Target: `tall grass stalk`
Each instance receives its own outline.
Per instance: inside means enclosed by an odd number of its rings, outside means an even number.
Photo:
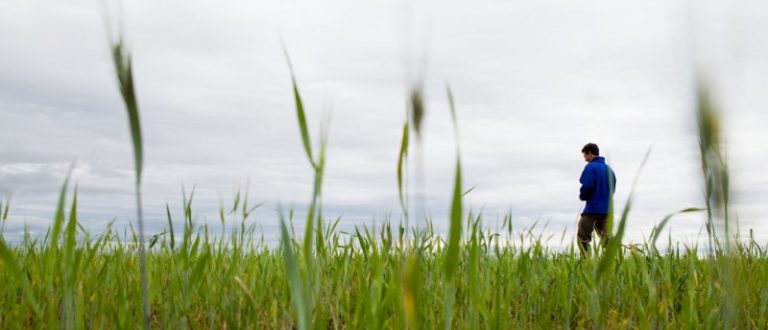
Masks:
[[[12,195],[11,193],[7,194],[5,202],[4,203],[1,199],[0,202],[0,235],[3,232],[5,225],[7,222],[10,207],[11,203]]]
[[[730,173],[724,149],[723,134],[721,130],[722,116],[713,96],[708,82],[701,77],[696,83],[696,115],[698,127],[701,162],[707,212],[707,229],[710,245],[710,257],[713,263],[717,263],[717,271],[711,275],[713,290],[720,291],[723,296],[723,303],[720,307],[724,328],[739,327],[749,327],[742,309],[742,305],[749,290],[744,284],[745,278],[749,273],[745,271],[743,265],[739,263],[733,250],[737,246],[738,232],[733,233],[729,207],[730,199]],[[724,247],[721,251],[720,241],[724,242]]]
[[[403,126],[399,154],[398,153],[397,174],[398,195],[403,217],[406,222],[406,227],[408,224],[408,211],[407,196],[405,190],[405,176],[407,172],[406,168],[409,143],[409,124],[407,118]]]
[[[423,154],[423,124],[426,114],[426,106],[424,96],[424,88],[422,82],[417,82],[412,85],[408,93],[407,101],[408,121],[407,126],[411,129],[415,136],[415,163],[414,167],[415,171],[414,180],[415,184],[413,214],[416,217],[406,218],[406,227],[410,226],[409,220],[412,218],[418,223],[426,218],[426,213],[424,201],[425,180]],[[406,231],[406,241],[408,236]],[[410,146],[406,144],[406,148]]]
[[[147,273],[144,221],[143,222],[141,183],[143,164],[143,145],[141,125],[139,115],[139,110],[134,83],[131,58],[127,51],[123,41],[122,36],[115,40],[111,40],[112,55],[117,79],[122,97],[126,110],[133,148],[134,153],[135,185],[135,194],[138,230],[140,273],[141,271],[142,303],[143,309],[144,328],[149,330],[150,324],[149,285]]]
[[[292,289],[295,294],[302,293],[302,296],[297,298],[295,306],[300,320],[299,325],[305,327],[311,327],[312,320],[302,314],[304,310],[308,315],[312,313],[314,302],[319,292],[318,282],[320,272],[315,268],[321,266],[315,264],[316,254],[325,255],[322,216],[322,204],[321,200],[323,179],[325,168],[328,131],[326,126],[320,128],[319,149],[315,156],[312,146],[303,104],[295,74],[286,45],[281,41],[285,58],[290,72],[297,119],[304,149],[314,175],[312,195],[306,217],[304,238],[302,246],[307,280],[303,285],[307,290],[298,288]],[[288,254],[287,230],[283,230],[281,239],[284,251]],[[298,272],[298,268],[286,264],[292,278],[299,275],[292,272]],[[281,228],[285,228],[284,220],[281,216]],[[298,282],[292,281],[290,285],[295,286]],[[315,244],[313,250],[313,240]]]
[[[450,217],[446,256],[444,271],[444,279],[446,282],[445,322],[443,328],[448,329],[452,328],[453,303],[455,286],[454,279],[460,260],[459,254],[462,234],[462,215],[463,211],[462,202],[463,190],[462,185],[460,148],[455,106],[454,99],[450,87],[446,86],[446,92],[449,103],[456,141],[456,159],[453,194],[450,209]]]
[[[729,189],[730,177],[726,160],[722,147],[721,118],[719,111],[713,99],[707,83],[702,79],[697,82],[696,98],[696,115],[698,127],[699,145],[703,178],[705,186],[705,200],[707,208],[707,230],[710,237],[710,244],[715,245],[718,234],[718,227],[722,229],[724,235],[723,237],[726,251],[732,238],[730,234],[728,205],[729,201]]]

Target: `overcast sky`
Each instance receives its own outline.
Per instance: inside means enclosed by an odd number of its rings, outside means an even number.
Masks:
[[[277,205],[302,209],[310,199],[312,173],[301,144],[287,65],[280,47],[280,35],[288,47],[304,100],[313,139],[317,138],[322,118],[330,118],[330,141],[323,200],[328,217],[342,216],[342,226],[380,222],[389,211],[399,220],[395,169],[409,84],[421,77],[424,81],[427,108],[422,145],[425,204],[439,227],[447,222],[456,147],[444,87],[449,83],[456,97],[465,187],[477,186],[466,198],[468,207],[485,212],[485,224],[493,228],[505,212],[511,212],[517,228],[547,221],[549,232],[573,231],[583,204],[578,200],[579,176],[584,164],[579,150],[586,142],[596,142],[618,175],[617,202],[622,208],[646,150],[653,151],[638,181],[627,240],[639,241],[667,214],[683,208],[704,206],[693,102],[695,66],[708,75],[723,113],[736,212],[743,232],[752,227],[763,244],[768,240],[767,113],[768,6],[756,0],[736,3],[664,1],[480,1],[224,1],[127,1],[122,5],[126,39],[131,51],[145,141],[144,205],[150,234],[165,226],[165,202],[181,220],[181,186],[196,187],[194,206],[198,223],[216,223],[219,203],[231,204],[235,191],[250,182],[251,203],[266,202],[254,217],[268,236],[274,235]],[[36,233],[50,225],[58,190],[72,162],[76,161],[73,179],[79,186],[80,216],[85,226],[98,233],[112,219],[120,229],[134,219],[132,154],[125,111],[119,97],[109,53],[103,11],[98,1],[37,1],[7,0],[0,2],[0,194],[13,193],[11,217],[4,231],[10,236],[27,226]],[[671,222],[673,241],[694,242],[705,221],[702,214],[681,216]],[[416,170],[416,152],[413,148],[410,169]]]

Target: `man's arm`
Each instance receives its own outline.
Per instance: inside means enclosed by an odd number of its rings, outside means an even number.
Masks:
[[[580,189],[580,193],[579,198],[580,200],[585,201],[589,198],[594,190],[595,184],[595,178],[592,172],[589,167],[585,167],[584,171],[582,173],[579,181],[582,185]]]

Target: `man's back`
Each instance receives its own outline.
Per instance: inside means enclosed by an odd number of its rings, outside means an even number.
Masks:
[[[615,175],[610,167],[606,165],[604,157],[596,156],[585,166],[580,178],[581,187],[579,199],[587,202],[583,213],[592,214],[608,214],[610,202],[616,183],[616,179]]]

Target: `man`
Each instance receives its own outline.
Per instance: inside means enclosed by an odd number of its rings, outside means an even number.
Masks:
[[[581,201],[586,201],[586,205],[582,213],[578,226],[578,234],[579,246],[584,254],[589,253],[589,245],[592,239],[592,234],[593,230],[597,231],[603,245],[607,244],[609,237],[607,230],[608,215],[611,211],[612,203],[612,195],[615,190],[616,178],[611,168],[605,164],[605,158],[599,155],[599,149],[597,145],[593,143],[588,143],[583,147],[582,152],[584,159],[587,163],[581,175],[580,180],[581,185],[579,197]]]

